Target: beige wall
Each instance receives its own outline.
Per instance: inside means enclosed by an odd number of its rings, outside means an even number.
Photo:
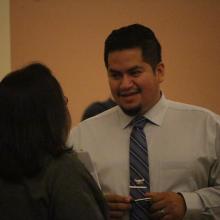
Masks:
[[[10,47],[10,25],[9,18],[10,20],[9,9],[9,0],[0,0],[0,80],[1,80],[3,76],[11,70],[11,66]]]
[[[190,1],[182,0],[158,0],[154,1],[146,0],[77,0],[11,0],[12,67],[16,68],[33,60],[39,60],[46,64],[53,70],[60,81],[69,100],[69,105],[74,123],[78,122],[85,107],[94,100],[104,100],[109,94],[108,85],[103,60],[103,41],[112,29],[135,22],[142,23],[152,28],[160,40],[163,50],[163,56],[166,67],[166,80],[163,84],[163,90],[167,97],[176,100],[199,105],[206,107],[220,114],[219,88],[220,76],[220,27],[220,0],[194,0]]]

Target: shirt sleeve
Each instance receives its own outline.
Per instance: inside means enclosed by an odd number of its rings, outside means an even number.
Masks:
[[[81,141],[80,137],[81,137],[80,131],[80,127],[73,127],[70,132],[66,145],[69,147],[73,148],[75,151],[82,150]]]
[[[204,216],[206,220],[207,219],[211,219],[218,220],[220,219],[220,124],[218,123],[217,122],[216,128],[215,143],[216,157],[214,162],[213,163],[209,173],[208,187],[202,188],[194,192],[181,192],[185,200],[187,208],[186,216],[186,219],[193,217],[193,219],[199,219],[201,215],[202,216]]]

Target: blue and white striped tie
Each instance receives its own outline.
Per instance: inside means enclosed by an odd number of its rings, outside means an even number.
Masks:
[[[130,190],[130,194],[134,200],[144,198],[144,193],[150,191],[149,174],[148,151],[146,137],[143,129],[146,124],[148,120],[144,116],[139,116],[134,119],[131,124],[133,127],[130,137]],[[147,210],[149,206],[147,202],[143,201],[144,202],[135,202],[130,213],[130,220],[145,220],[149,219],[149,215]]]

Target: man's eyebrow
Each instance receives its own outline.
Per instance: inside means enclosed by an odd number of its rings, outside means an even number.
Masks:
[[[142,67],[137,65],[135,66],[134,66],[130,68],[125,70],[125,72],[130,72],[138,69],[142,69]],[[121,73],[122,71],[117,70],[110,68],[109,67],[108,72],[115,73]]]
[[[109,67],[108,72],[115,73],[121,73],[121,71],[112,69],[111,67],[110,69]]]
[[[137,65],[132,67],[128,69],[127,68],[127,72],[129,72],[139,69],[144,69],[140,66]]]

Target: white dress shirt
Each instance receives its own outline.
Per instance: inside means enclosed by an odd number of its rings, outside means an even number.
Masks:
[[[184,220],[206,220],[211,219],[220,220],[220,121],[217,115],[203,108],[171,101],[162,96],[158,103],[149,111],[144,115],[153,123],[147,123],[144,129],[146,135],[148,146],[150,177],[150,187],[152,192],[161,192],[166,191],[181,192],[185,199],[187,207],[187,211]],[[77,127],[73,128],[68,142],[72,144],[76,150],[82,149],[89,152],[97,170],[101,187],[104,193],[109,192],[124,195],[129,195],[129,141],[131,129],[129,125],[132,118],[123,113],[119,106],[117,106],[94,117],[81,122]]]

